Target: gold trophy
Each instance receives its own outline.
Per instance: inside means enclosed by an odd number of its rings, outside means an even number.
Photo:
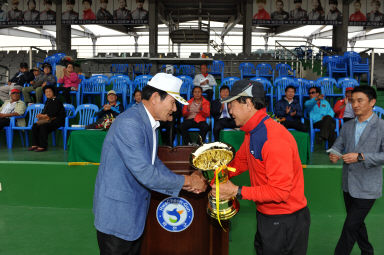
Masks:
[[[190,163],[195,169],[200,170],[209,183],[217,183],[217,191],[220,185],[228,181],[228,169],[226,166],[231,162],[235,155],[235,151],[233,147],[225,143],[219,142],[214,142],[212,143],[204,144],[191,153],[190,158]],[[239,202],[235,197],[228,200],[216,200],[216,197],[209,193],[208,200],[207,212],[209,216],[217,220],[227,220],[236,215],[239,210]]]

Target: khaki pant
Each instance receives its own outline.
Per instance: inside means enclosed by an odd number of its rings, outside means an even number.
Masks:
[[[35,89],[31,86],[29,87],[25,87],[22,89],[23,97],[24,95],[24,100],[26,104],[31,103],[32,103],[32,101],[30,93],[33,91],[37,92],[36,93],[36,103],[42,103],[43,92],[42,91],[43,88],[42,87],[38,87]]]

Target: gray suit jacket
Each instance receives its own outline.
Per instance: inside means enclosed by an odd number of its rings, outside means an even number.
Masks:
[[[104,141],[95,187],[93,210],[95,217],[94,224],[97,230],[106,234],[110,234],[129,241],[137,240],[142,235],[146,220],[150,202],[150,191],[153,190],[171,196],[178,196],[179,193],[184,183],[184,177],[171,172],[161,161],[157,156],[152,166],[153,135],[150,121],[143,104],[141,103],[132,107],[118,116],[110,128]]]
[[[382,193],[382,184],[383,180],[382,171],[382,166],[384,163],[384,120],[378,118],[375,113],[372,118],[368,123],[361,136],[356,147],[355,144],[355,129],[356,121],[352,120],[345,123],[342,128],[340,135],[335,142],[332,148],[344,154],[353,152],[358,153],[364,153],[365,161],[349,164],[343,164],[343,172],[342,177],[343,191],[349,192],[352,197],[364,199],[375,199],[381,197]]]

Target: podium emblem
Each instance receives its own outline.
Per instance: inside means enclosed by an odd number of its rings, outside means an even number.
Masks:
[[[178,197],[169,197],[160,202],[157,208],[156,213],[157,220],[162,227],[166,230],[170,232],[180,232],[188,228],[193,221],[194,213],[192,206],[186,199]]]

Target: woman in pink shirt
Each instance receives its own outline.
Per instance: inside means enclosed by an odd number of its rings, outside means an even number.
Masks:
[[[63,86],[59,87],[59,91],[63,91],[63,94],[65,98],[66,103],[71,103],[70,92],[71,91],[77,91],[80,80],[76,72],[74,72],[73,64],[71,63],[67,63],[66,66],[63,71],[64,71],[64,76],[58,80],[58,83],[63,84]]]

